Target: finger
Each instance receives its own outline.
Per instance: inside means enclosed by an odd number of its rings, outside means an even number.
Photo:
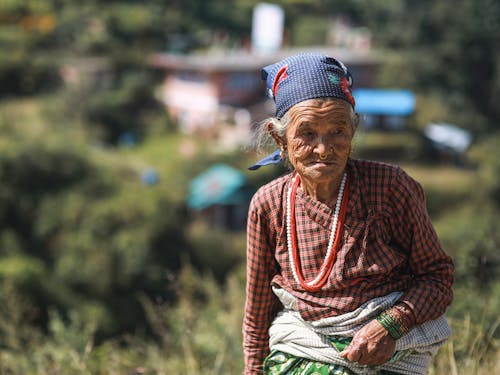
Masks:
[[[346,347],[345,347],[343,351],[339,353],[340,356],[344,358],[346,358],[350,352],[353,348],[353,344],[352,342]]]
[[[338,354],[343,358],[348,359],[348,357],[350,354],[350,349],[348,348],[346,348],[341,352]]]
[[[349,347],[343,352],[346,352],[344,356],[342,356],[352,362],[358,362],[362,356],[363,353],[362,352],[359,348],[353,347]]]

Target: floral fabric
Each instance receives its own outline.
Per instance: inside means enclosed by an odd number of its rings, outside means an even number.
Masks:
[[[278,351],[274,351],[264,360],[264,375],[356,375],[356,373],[345,367],[337,364],[328,364],[310,360]],[[396,373],[387,371],[380,371],[378,375],[396,375]]]

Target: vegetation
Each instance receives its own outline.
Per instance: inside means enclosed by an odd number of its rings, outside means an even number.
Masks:
[[[190,179],[219,160],[242,170],[256,157],[242,150],[222,154],[208,147],[203,139],[181,135],[153,95],[160,76],[148,66],[148,54],[166,49],[179,53],[210,48],[235,48],[246,43],[251,29],[251,13],[255,2],[244,0],[228,3],[222,0],[143,1],[7,0],[0,1],[0,306],[0,374],[240,374],[242,365],[240,328],[244,301],[245,234],[213,227],[189,214],[184,204]],[[373,46],[384,51],[388,61],[378,76],[379,86],[410,88],[417,93],[417,110],[405,132],[393,133],[360,130],[356,138],[355,155],[399,163],[425,187],[430,213],[441,240],[456,263],[455,301],[448,311],[454,335],[434,360],[431,374],[491,374],[500,372],[500,294],[499,281],[500,163],[496,155],[500,145],[498,128],[500,85],[499,25],[500,3],[494,0],[424,1],[397,0],[391,1],[281,0],[286,13],[286,43],[290,46],[329,43],[325,35],[339,16],[371,33]],[[462,167],[429,161],[420,135],[422,126],[430,121],[451,121],[473,132],[474,142]],[[273,168],[247,175],[253,189],[283,171]],[[70,67],[86,67],[79,77]]]

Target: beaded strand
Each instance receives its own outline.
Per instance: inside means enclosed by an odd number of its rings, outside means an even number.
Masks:
[[[347,174],[344,173],[340,185],[335,208],[332,226],[325,258],[318,274],[312,281],[306,282],[302,274],[300,267],[300,260],[297,248],[297,239],[295,217],[295,203],[296,191],[300,182],[300,178],[298,174],[293,177],[288,190],[286,205],[287,244],[287,248],[291,265],[292,274],[296,282],[300,284],[305,290],[313,292],[319,290],[325,284],[332,269],[341,232],[347,199],[347,194],[344,193],[347,183]]]

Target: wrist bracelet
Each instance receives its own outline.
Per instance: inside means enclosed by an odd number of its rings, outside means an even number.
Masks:
[[[408,331],[415,326],[415,317],[412,310],[403,302],[399,302],[390,309],[388,313],[392,316],[404,326]]]
[[[385,311],[379,315],[376,319],[388,332],[393,339],[396,340],[400,338],[408,332],[407,328],[397,321],[395,318]]]

